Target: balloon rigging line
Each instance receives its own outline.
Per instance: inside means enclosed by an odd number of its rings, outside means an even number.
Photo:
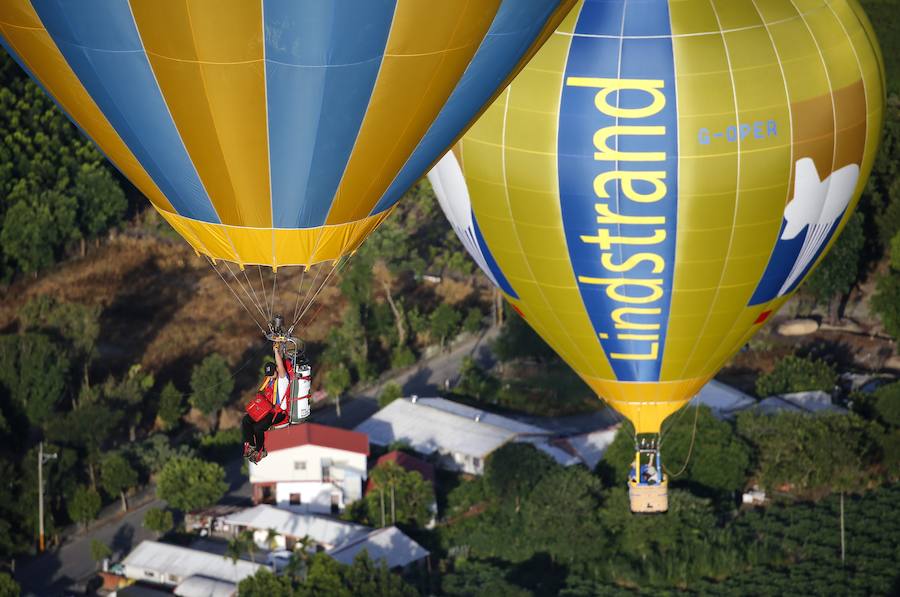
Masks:
[[[296,312],[292,321],[290,328],[293,329],[302,316],[300,313],[307,307],[310,296],[317,283],[323,269],[320,264],[316,264],[316,273],[311,284],[307,289],[306,293],[301,302],[300,307]]]
[[[325,304],[326,303],[320,303],[318,307],[311,317],[306,323],[307,327],[311,325],[317,318],[319,314],[322,310]],[[341,271],[346,263],[349,262],[351,255],[338,267],[338,273]]]
[[[684,463],[681,469],[677,473],[673,474],[669,472],[664,463],[662,467],[666,474],[672,479],[679,477],[686,469],[690,461],[695,442],[699,415],[700,402],[699,404],[699,400],[695,406],[695,415],[689,450]]]
[[[223,260],[223,262],[234,280],[236,281],[243,291],[259,312],[262,317],[264,322],[266,321],[265,315],[261,308],[258,298],[251,284],[250,287],[250,291],[254,293],[252,298],[250,294],[230,266],[228,262]],[[243,270],[243,274],[249,285],[249,278],[247,277],[246,270]]]
[[[303,267],[301,271],[300,281],[298,287],[297,294],[297,298],[293,312],[292,317],[292,322],[299,311],[300,302],[302,294],[302,288],[307,268]]]
[[[341,258],[335,262],[335,264],[313,297],[303,310],[300,315],[297,321],[303,318],[303,317],[315,301],[318,296],[324,288],[328,286],[330,280],[335,272],[340,272],[352,257],[352,253],[351,255]]]
[[[225,285],[238,301],[239,303],[250,316],[253,321],[262,332],[265,333],[265,331],[256,319],[253,313],[249,310],[240,297],[227,282],[224,277],[209,257],[205,256],[210,264],[210,265],[218,275]]]
[[[264,304],[267,312],[267,321],[272,320],[272,313],[269,307],[269,301],[268,296],[266,292],[266,285],[263,278],[262,269],[262,265],[257,265],[258,273],[261,284],[261,291],[263,295]]]
[[[278,274],[277,269],[273,268],[273,276],[272,299],[272,309],[270,310],[270,314],[274,315],[276,303],[277,291],[277,278]]]

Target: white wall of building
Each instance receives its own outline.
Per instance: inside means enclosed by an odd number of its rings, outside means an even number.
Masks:
[[[340,475],[339,468],[345,473],[353,472],[362,478],[366,477],[366,454],[313,445],[304,445],[270,452],[259,464],[250,464],[249,469],[251,483],[302,481],[323,481],[327,475],[323,475],[323,468],[327,469],[329,479]]]

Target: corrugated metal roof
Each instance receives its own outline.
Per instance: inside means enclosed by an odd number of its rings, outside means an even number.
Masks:
[[[317,543],[329,545],[337,545],[369,533],[371,528],[327,517],[304,513],[297,513],[269,505],[259,505],[223,518],[225,524],[243,526],[261,530],[272,529],[282,535],[300,538],[308,536]]]
[[[619,425],[585,434],[567,437],[566,440],[574,449],[589,468],[593,470],[601,459],[609,446],[613,441],[620,425]]]
[[[397,399],[357,427],[356,431],[367,434],[371,443],[378,445],[387,445],[395,441],[405,441],[418,453],[429,454],[436,451],[451,452],[483,458],[502,445],[520,435],[550,435],[546,430],[438,398],[419,399],[414,403],[407,399]]]
[[[306,445],[313,445],[334,448],[369,455],[369,440],[364,434],[329,426],[311,423],[300,424],[277,430],[271,430],[266,433],[266,448],[268,452]]]
[[[174,594],[180,597],[232,597],[237,594],[237,585],[227,581],[197,575],[189,577],[175,588]]]
[[[192,549],[149,540],[144,540],[122,562],[127,576],[129,576],[129,567],[141,570],[150,570],[160,574],[172,575],[182,579],[201,574],[208,577],[238,583],[243,579],[256,573],[263,565],[241,560],[236,562],[226,557]],[[144,580],[148,577],[135,575],[130,577]]]
[[[710,380],[693,399],[694,404],[698,403],[708,407],[714,411],[718,411],[721,414],[730,414],[754,405],[756,401],[753,397],[733,387],[715,380]]]
[[[427,556],[429,552],[394,526],[374,530],[365,536],[337,547],[326,553],[342,564],[352,564],[354,559],[359,552],[365,550],[373,561],[384,560],[389,568],[404,567]]]

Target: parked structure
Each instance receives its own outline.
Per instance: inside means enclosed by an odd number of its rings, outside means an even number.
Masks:
[[[390,569],[405,569],[425,560],[429,554],[427,550],[394,526],[374,530],[365,535],[340,546],[326,553],[341,563],[350,565],[358,553],[365,550],[373,561],[383,560]]]
[[[396,441],[406,442],[415,451],[425,456],[434,457],[439,467],[474,474],[483,474],[485,458],[501,446],[511,441],[549,440],[551,433],[547,430],[441,398],[418,398],[414,397],[395,400],[357,427],[356,431],[366,434],[373,445],[387,446]]]
[[[308,423],[268,433],[266,443],[269,455],[258,464],[251,464],[249,468],[254,502],[270,504],[300,512],[337,513],[362,496],[363,482],[366,478],[366,464],[369,453],[369,441],[365,434],[317,424]]]
[[[133,580],[153,583],[170,587],[178,587],[194,577],[202,577],[234,585],[236,591],[237,584],[246,577],[254,575],[263,565],[241,560],[234,561],[222,556],[184,547],[148,540],[144,540],[121,562],[124,576]],[[189,587],[203,583],[195,579],[189,583]]]
[[[294,512],[269,505],[263,504],[228,515],[222,520],[222,528],[232,537],[245,530],[252,530],[254,534],[254,541],[260,548],[271,548],[269,541],[269,530],[278,534],[274,539],[276,549],[286,549],[291,550],[307,536],[312,543],[309,547],[313,550],[327,550],[353,539],[367,534],[371,528],[316,514]]]

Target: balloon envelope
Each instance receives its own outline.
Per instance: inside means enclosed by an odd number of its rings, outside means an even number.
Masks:
[[[423,2],[416,0],[187,0],[167,3],[154,0],[5,0],[0,3],[0,41],[196,250],[215,259],[275,266],[329,261],[353,250],[386,215],[403,192],[423,174],[559,23],[574,0],[481,0],[469,2]]]
[[[448,216],[473,256],[535,330],[605,399],[634,423],[638,432],[657,433],[663,420],[690,399],[789,297],[831,245],[854,208],[872,165],[880,135],[884,90],[880,55],[872,29],[856,0],[702,0],[585,0],[575,7],[547,43],[429,176]]]

